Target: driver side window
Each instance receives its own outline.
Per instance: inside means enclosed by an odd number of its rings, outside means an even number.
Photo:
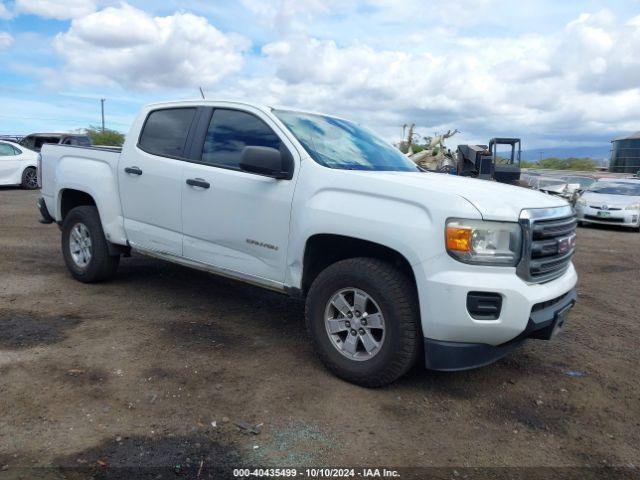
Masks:
[[[220,109],[215,109],[213,114],[205,140],[201,159],[204,163],[225,168],[240,170],[240,162],[243,149],[247,146],[254,146],[269,147],[283,151],[282,142],[275,132],[263,121],[252,114],[236,110]]]

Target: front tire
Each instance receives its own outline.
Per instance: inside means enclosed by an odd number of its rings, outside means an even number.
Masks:
[[[403,272],[387,262],[371,258],[354,258],[337,262],[320,273],[313,283],[307,296],[305,316],[307,328],[315,349],[325,366],[337,376],[350,382],[367,387],[380,387],[391,383],[406,373],[415,363],[421,350],[421,339],[416,295],[413,283]]]
[[[38,188],[37,172],[36,168],[32,167],[28,167],[22,172],[21,185],[22,188],[28,190],[34,190]]]
[[[84,283],[91,283],[103,281],[113,276],[117,269],[119,262],[119,255],[110,255],[107,242],[104,234],[96,206],[80,206],[74,208],[66,215],[62,227],[62,252],[67,267],[74,278]]]

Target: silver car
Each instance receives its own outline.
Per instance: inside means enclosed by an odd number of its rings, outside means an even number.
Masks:
[[[576,213],[580,224],[592,223],[628,227],[640,230],[640,180],[626,179],[607,179],[598,181],[586,190],[576,202]]]

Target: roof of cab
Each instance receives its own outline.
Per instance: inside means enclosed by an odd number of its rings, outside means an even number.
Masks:
[[[146,105],[146,108],[152,108],[174,106],[211,106],[223,104],[248,106],[259,109],[263,111],[270,111],[271,107],[258,103],[243,101],[225,100],[203,99],[191,99],[189,100],[168,101],[162,102],[156,102]]]
[[[253,107],[267,113],[277,110],[282,110],[304,114],[319,115],[345,120],[347,119],[335,115],[296,108],[295,107],[268,105],[247,101],[226,100],[224,99],[219,100],[213,99],[191,99],[187,100],[180,100],[174,101],[156,102],[146,105],[146,109],[183,106],[210,106],[221,105]]]

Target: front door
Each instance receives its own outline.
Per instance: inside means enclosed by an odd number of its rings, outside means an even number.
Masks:
[[[178,256],[182,256],[182,206],[181,202],[183,169],[185,164],[183,158],[188,136],[196,114],[196,108],[171,108],[151,111],[146,119],[137,145],[124,151],[118,166],[119,187],[124,217],[124,227],[131,245],[138,248]]]
[[[184,242],[184,256],[219,269],[242,274],[271,282],[282,283],[284,278],[294,180],[280,180],[241,171],[239,166],[242,149],[246,146],[264,146],[279,149],[287,156],[295,151],[287,139],[275,133],[278,127],[273,124],[269,118],[260,113],[229,109],[214,109],[197,161],[185,163],[182,175],[183,203],[182,207]]]

